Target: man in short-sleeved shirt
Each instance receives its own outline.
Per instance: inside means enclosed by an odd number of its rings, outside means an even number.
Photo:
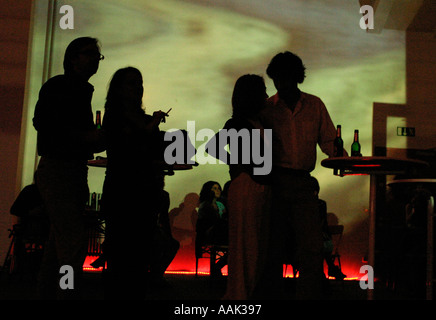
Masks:
[[[272,275],[267,275],[266,287],[282,278],[282,263],[292,264],[294,270],[298,270],[299,274],[297,285],[297,298],[304,299],[312,299],[321,298],[323,270],[321,221],[319,217],[317,200],[314,194],[315,187],[309,173],[315,168],[317,145],[329,156],[333,155],[333,144],[336,134],[335,128],[323,102],[317,97],[299,90],[298,84],[303,82],[305,75],[305,68],[300,58],[289,51],[276,55],[271,61],[267,69],[268,75],[273,81],[278,93],[268,99],[269,106],[262,112],[262,122],[265,128],[272,129],[273,139],[272,144],[273,160],[272,179],[273,201],[271,226],[272,230],[270,263],[268,272]]]
[[[323,152],[329,156],[333,156],[333,142],[336,136],[336,131],[328,112],[324,104],[321,99],[313,95],[300,91],[300,98],[297,103],[293,112],[290,109],[277,93],[268,100],[269,106],[265,111],[263,117],[266,127],[270,126],[274,128],[273,133],[273,165],[282,167],[303,170],[310,172],[315,168],[316,160],[316,148],[318,144]]]

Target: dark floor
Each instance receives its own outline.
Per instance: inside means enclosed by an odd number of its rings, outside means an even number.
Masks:
[[[175,301],[193,301],[197,300],[211,301],[209,300],[219,301],[225,292],[227,277],[213,281],[206,275],[200,275],[197,277],[192,274],[166,274],[164,284],[151,288],[147,295],[146,300],[151,301],[164,301],[168,300]],[[10,275],[3,273],[0,278],[0,300],[37,300],[35,281],[28,277],[16,275]],[[330,301],[334,300],[363,301],[368,299],[367,291],[360,288],[359,281],[348,281],[326,280],[324,287],[324,300]],[[102,281],[102,274],[97,272],[84,273],[84,280],[83,300],[104,300]],[[374,300],[420,300],[415,297],[389,290],[383,285],[376,282],[374,293]],[[285,299],[294,300],[294,291],[297,279],[289,278],[285,278]]]
[[[323,311],[325,316],[337,312],[347,314],[351,311],[360,311],[369,314],[380,313],[381,302],[390,315],[411,308],[416,309],[416,299],[387,289],[380,283],[375,282],[374,301],[368,301],[367,291],[360,288],[359,281],[345,281],[327,280],[324,289],[324,299],[313,303],[309,301],[296,301],[294,294],[296,279],[289,278],[285,279],[285,298],[280,300],[256,301],[225,301],[221,300],[226,288],[226,277],[217,281],[213,281],[206,275],[199,276],[182,274],[165,274],[165,285],[153,288],[147,295],[145,301],[109,302],[104,300],[102,281],[102,273],[85,273],[83,296],[83,302],[70,305],[75,307],[64,309],[82,316],[86,314],[89,318],[93,312],[100,318],[105,314],[115,314],[113,310],[128,311],[128,314],[142,314],[145,318],[154,320],[177,319],[181,316],[186,319],[195,319],[199,318],[208,319],[234,318],[229,315],[244,315],[249,319],[277,319],[276,315],[301,309],[311,313],[318,314]],[[53,310],[50,303],[41,303],[36,294],[36,286],[34,281],[22,277],[6,275],[2,273],[0,283],[0,306],[9,309],[13,306],[28,306],[28,308],[22,308],[14,309],[24,313],[29,307],[36,314],[48,314]],[[424,302],[419,305],[419,310],[434,308],[433,304]],[[207,314],[198,314],[207,307]],[[56,302],[55,306],[63,306]],[[384,304],[389,300],[391,304]],[[33,301],[37,303],[28,304]]]

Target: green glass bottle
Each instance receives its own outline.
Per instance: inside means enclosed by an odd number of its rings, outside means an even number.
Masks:
[[[96,112],[96,127],[97,129],[101,129],[102,125],[101,124],[101,111],[99,110],[97,111]]]
[[[354,138],[353,142],[351,146],[351,156],[353,157],[357,157],[361,156],[361,147],[359,141],[359,132],[360,131],[356,130],[354,132]]]
[[[334,157],[342,157],[343,155],[343,141],[341,135],[341,125],[337,125],[337,128],[336,137],[334,141]]]

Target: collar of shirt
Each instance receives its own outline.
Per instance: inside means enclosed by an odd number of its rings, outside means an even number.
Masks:
[[[271,106],[278,107],[286,108],[287,109],[294,115],[298,113],[302,110],[305,105],[304,101],[305,102],[307,95],[304,91],[300,91],[300,97],[296,104],[295,108],[293,112],[285,101],[279,97],[278,93],[268,99],[269,103],[270,101]]]

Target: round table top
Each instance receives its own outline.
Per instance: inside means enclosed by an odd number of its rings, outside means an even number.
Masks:
[[[95,158],[97,159],[89,160],[88,161],[88,166],[95,167],[106,167],[107,165],[107,158]]]
[[[429,183],[432,184],[436,183],[436,179],[426,178],[420,179],[422,178],[416,178],[418,179],[412,178],[414,179],[402,179],[394,180],[389,182],[388,185],[393,184],[411,184],[415,183],[420,184],[425,184]]]
[[[321,161],[321,165],[324,167],[343,171],[351,174],[355,173],[368,174],[396,174],[415,169],[423,169],[429,166],[427,162],[415,159],[373,156],[369,157],[334,157],[325,159]]]

